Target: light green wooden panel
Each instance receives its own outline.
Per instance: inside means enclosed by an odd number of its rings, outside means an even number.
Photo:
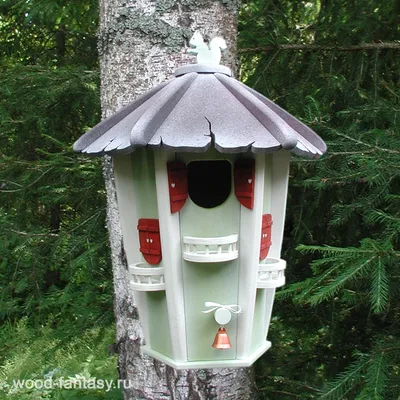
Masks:
[[[154,292],[146,292],[148,312],[149,329],[151,348],[169,357],[172,357],[172,350],[167,306],[166,295],[165,291],[158,291]]]
[[[158,212],[156,186],[155,176],[154,155],[153,151],[150,150],[140,149],[131,154],[132,159],[133,177],[133,188],[135,192],[136,204],[132,204],[132,207],[136,207],[137,215],[138,219],[143,218],[153,218],[158,219]],[[162,261],[154,267],[163,267],[163,261]],[[144,257],[142,260],[137,260],[137,262],[144,261]],[[151,269],[152,265],[146,265]],[[139,232],[136,230],[137,236]]]
[[[154,163],[154,153],[151,151],[142,149],[136,151],[131,155],[132,159],[133,176],[134,184],[134,189],[136,194],[137,204],[131,206],[136,206],[137,212],[139,218],[158,218],[156,189]]]
[[[153,151],[141,149],[132,153],[133,187],[135,192],[136,204],[132,204],[132,207],[136,207],[138,218],[158,218],[158,213],[155,174],[154,159],[154,155]],[[146,299],[147,321],[151,348],[167,356],[172,357],[172,349],[168,317],[168,311],[165,291],[159,291],[155,292],[147,292],[145,297]],[[163,260],[159,264],[153,267],[163,267]],[[147,267],[152,268],[153,266],[147,264]],[[146,262],[143,260],[136,260]]]
[[[257,289],[254,317],[252,333],[251,351],[254,351],[260,347],[264,343],[266,339],[265,334],[265,318],[266,318],[265,314],[266,290],[264,289]]]
[[[189,197],[180,213],[181,236],[216,237],[223,236],[227,236],[235,233],[239,234],[240,218],[240,204],[234,194],[234,186],[233,173],[234,157],[228,154],[224,155],[215,152],[215,148],[211,153],[203,153],[196,155],[190,154],[179,154],[178,159],[184,161],[187,165],[190,161],[201,160],[226,160],[230,161],[232,166],[231,187],[231,192],[227,200],[221,205],[217,207],[209,209],[200,207],[193,203]]]
[[[228,262],[208,264],[183,261],[183,271],[188,357],[188,361],[194,361],[224,359],[236,359],[236,349],[237,319],[240,315],[233,315],[232,320],[226,327],[233,349],[225,350],[218,350],[211,347],[215,336],[219,327],[214,318],[214,313],[204,314],[200,311],[205,310],[204,302],[209,301],[217,302],[221,304],[238,304],[238,285],[239,263],[238,259]],[[197,206],[189,198],[180,213],[181,236],[212,237],[227,236],[234,233],[239,234],[240,220],[240,204],[234,195],[233,170],[234,156],[219,154],[214,149],[210,152],[199,154],[180,154],[178,158],[187,164],[191,161],[198,160],[220,160],[226,159],[232,163],[232,184],[230,196],[222,205],[211,209],[207,209]]]
[[[272,186],[271,188],[272,182],[272,157],[271,155],[267,155],[265,161],[265,174],[264,193],[263,210],[263,214],[270,213],[271,211],[271,204]]]
[[[181,226],[181,236],[210,237],[214,237],[227,236],[233,234],[239,234],[239,222],[240,210],[239,203],[234,195],[231,194],[226,202],[220,206],[210,209],[201,208],[196,205],[188,198],[184,207],[181,212],[180,222]]]
[[[233,261],[213,264],[202,264],[183,261],[184,275],[184,287],[188,356],[188,361],[194,361],[222,359],[236,359],[236,346],[237,318],[240,318],[240,314],[233,314],[231,322],[225,326],[227,331],[232,345],[232,349],[217,350],[211,347],[219,327],[214,318],[214,313],[203,314],[201,311],[206,310],[204,303],[207,301],[213,301],[222,304],[237,304],[238,272],[238,260]]]

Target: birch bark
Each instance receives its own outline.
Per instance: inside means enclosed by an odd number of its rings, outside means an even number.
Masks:
[[[169,79],[177,67],[194,62],[193,56],[187,54],[187,43],[194,31],[199,30],[207,40],[217,36],[224,37],[228,45],[228,50],[223,56],[221,64],[229,66],[235,73],[236,69],[237,3],[233,0],[152,0],[100,0],[100,25],[99,38],[101,81],[101,97],[103,117],[107,117],[120,108],[159,83]],[[130,290],[126,262],[124,254],[111,159],[106,158],[103,165],[108,199],[108,225],[111,246],[115,293],[115,310],[117,330],[117,345],[119,356],[119,378],[126,380],[125,399],[224,399],[254,399],[254,381],[251,369],[237,369],[177,371],[141,353],[140,347],[143,343],[143,336],[134,301]]]

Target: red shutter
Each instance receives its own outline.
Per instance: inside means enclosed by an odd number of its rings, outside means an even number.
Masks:
[[[273,221],[272,220],[272,215],[270,214],[264,214],[262,217],[262,226],[261,237],[260,256],[260,260],[262,260],[266,258],[268,254],[271,244],[272,244],[271,239],[271,233]]]
[[[168,180],[169,187],[170,203],[171,213],[175,213],[181,210],[185,203],[188,196],[187,173],[186,163],[177,161],[167,162]]]
[[[234,178],[235,188],[235,194],[240,203],[246,208],[253,209],[254,201],[254,192],[255,170],[255,159],[240,159],[235,162]]]
[[[140,244],[140,250],[143,255],[145,259],[149,264],[154,265],[159,264],[162,258],[161,247],[159,224],[159,219],[139,219],[138,223],[138,227]]]

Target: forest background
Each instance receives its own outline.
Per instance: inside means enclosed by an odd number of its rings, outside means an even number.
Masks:
[[[400,217],[400,98],[399,39],[400,2],[393,0],[321,0],[299,1],[251,0],[242,2],[239,21],[240,79],[289,111],[312,128],[328,143],[328,154],[318,161],[292,160],[283,258],[288,261],[287,286],[278,292],[269,338],[274,346],[255,365],[259,399],[349,399],[400,400],[400,256],[399,245]],[[67,398],[122,399],[120,390],[13,390],[11,380],[61,377],[117,379],[112,277],[105,219],[106,201],[100,160],[84,158],[72,153],[71,145],[82,133],[100,120],[98,57],[96,34],[98,19],[97,0],[57,1],[1,0],[0,9],[0,398],[15,399]]]

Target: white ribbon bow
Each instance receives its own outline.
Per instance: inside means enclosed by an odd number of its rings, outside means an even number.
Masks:
[[[242,308],[238,305],[233,304],[229,305],[223,305],[218,303],[212,302],[205,302],[205,307],[212,307],[212,308],[208,310],[202,311],[202,313],[210,313],[222,308],[223,309],[225,309],[231,312],[232,313],[237,314],[242,312]]]

